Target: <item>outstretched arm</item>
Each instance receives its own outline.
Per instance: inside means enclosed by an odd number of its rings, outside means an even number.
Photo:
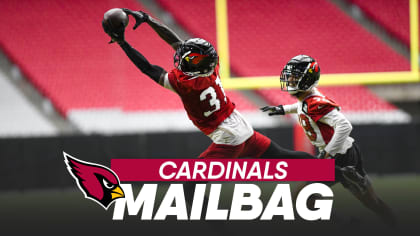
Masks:
[[[125,40],[124,34],[125,32],[125,27],[126,26],[122,25],[116,28],[112,28],[106,20],[102,21],[102,26],[105,32],[111,37],[111,41],[109,43],[117,42],[129,58],[142,72],[161,85],[164,86],[164,78],[167,73],[164,69],[159,66],[150,64],[146,58],[139,52],[129,45]],[[141,23],[137,22],[135,28]]]
[[[131,15],[136,19],[136,23],[133,29],[136,29],[141,23],[145,22],[150,26],[151,26],[154,31],[166,42],[167,42],[175,51],[178,47],[182,42],[182,41],[178,35],[167,26],[156,19],[145,13],[141,11],[131,11],[133,10],[123,8],[122,10],[126,13]]]
[[[139,52],[132,47],[124,40],[125,41],[118,42],[120,46],[133,63],[140,69],[142,73],[146,74],[148,76],[156,82],[163,86],[164,86],[164,77],[167,72],[162,68],[159,66],[150,64],[144,56]]]
[[[278,115],[283,115],[293,113],[297,113],[298,103],[294,103],[296,104],[287,105],[269,106],[265,106],[259,109],[262,110],[260,111],[267,112],[267,111],[269,112],[268,114],[269,116]]]
[[[285,105],[283,107],[286,114],[297,113],[298,105],[298,103],[293,103],[295,104]]]
[[[147,22],[162,39],[166,42],[175,50],[179,47],[180,44],[182,44],[182,41],[178,35],[173,31],[165,25],[161,23],[155,19],[153,17],[149,16],[149,20]]]

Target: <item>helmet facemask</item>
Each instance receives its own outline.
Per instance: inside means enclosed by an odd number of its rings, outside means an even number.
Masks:
[[[286,65],[283,69],[280,77],[281,89],[290,93],[291,94],[296,94],[299,92],[303,92],[308,91],[317,86],[319,80],[320,74],[320,69],[316,61],[312,58],[304,55],[300,55],[293,58]]]
[[[290,94],[294,94],[298,92],[299,92],[299,90],[298,85],[301,80],[303,76],[303,73],[293,70],[293,66],[291,65],[286,65],[281,74],[280,78],[281,90],[289,92]]]

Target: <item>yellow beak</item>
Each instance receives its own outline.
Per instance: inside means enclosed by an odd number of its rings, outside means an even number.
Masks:
[[[122,198],[125,197],[123,190],[118,186],[111,192],[111,197],[113,200],[118,198]]]

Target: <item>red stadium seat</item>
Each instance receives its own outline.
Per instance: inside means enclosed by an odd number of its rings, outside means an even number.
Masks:
[[[232,69],[237,76],[250,76],[279,75],[283,66],[289,59],[298,54],[306,54],[315,57],[320,64],[322,73],[346,73],[361,72],[406,71],[410,70],[409,61],[364,28],[329,1],[320,0],[281,1],[273,0],[252,1],[228,0],[228,18],[230,61]],[[216,33],[215,4],[213,0],[196,1],[192,0],[158,0],[162,7],[171,12],[176,20],[195,37],[203,37],[216,45]],[[382,122],[387,122],[388,112],[398,111],[398,109],[372,93],[363,86],[323,87],[320,89],[340,104],[345,112],[357,113],[359,117],[362,112],[367,114],[366,118],[372,113],[371,119],[365,119],[372,121],[382,115]],[[256,92],[271,104],[285,104],[295,102],[287,93],[281,92],[277,89],[263,89]],[[397,112],[399,117],[393,120],[407,120],[404,114]]]
[[[289,59],[298,54],[308,54],[316,58],[320,63],[323,73],[375,72],[380,71],[406,71],[410,69],[408,60],[400,55],[374,35],[370,33],[330,2],[325,0],[280,1],[274,0],[250,1],[230,0],[228,4],[228,18],[230,57],[232,69],[239,76],[278,75],[283,66]],[[188,0],[171,1],[167,0],[157,0],[168,11],[172,13],[176,20],[194,36],[203,37],[214,44],[216,40],[215,5],[213,0],[198,1]]]
[[[109,37],[102,31],[101,22],[104,12],[111,8],[122,7],[133,9],[145,9],[136,0],[123,0],[107,1],[93,0],[89,1],[77,0],[72,1],[23,0],[19,1],[2,1],[0,9],[0,22],[14,21],[12,25],[3,23],[0,32],[0,47],[43,95],[49,98],[57,109],[66,117],[74,110],[80,113],[90,110],[117,110],[124,114],[139,112],[172,111],[183,112],[183,106],[179,98],[173,93],[164,89],[141,73],[130,61],[118,45],[108,45]],[[278,1],[274,0],[248,1],[230,0],[228,4],[230,49],[232,70],[239,76],[266,75],[276,75],[280,73],[282,65],[294,55],[304,53],[314,56],[320,63],[323,73],[383,71],[394,71],[409,70],[409,62],[363,28],[326,0]],[[216,26],[214,0],[195,1],[191,0],[157,0],[163,7],[172,13],[177,21],[194,36],[205,38],[216,46]],[[135,32],[131,29],[134,23],[132,17],[126,31],[126,40],[146,56],[151,63],[159,65],[168,70],[173,68],[173,49],[157,36],[149,26],[143,24]],[[238,110],[257,111],[257,107],[239,92],[228,91],[229,96],[236,103]],[[273,96],[263,90],[258,92],[265,97]],[[84,116],[71,116],[74,121]],[[92,116],[92,124],[98,119]],[[313,4],[317,10],[311,11]],[[110,126],[105,122],[102,127]]]
[[[131,0],[102,1],[98,0],[88,1],[78,0],[65,2],[59,1],[38,1],[24,0],[20,1],[3,1],[0,10],[0,22],[6,22],[13,19],[13,24],[3,24],[0,33],[0,46],[19,67],[31,82],[41,91],[43,95],[51,99],[54,105],[65,116],[70,110],[79,109],[93,109],[116,108],[125,111],[184,110],[181,101],[175,94],[162,88],[144,75],[132,64],[118,45],[108,45],[109,37],[102,31],[101,22],[104,12],[111,8],[118,7],[124,7],[134,9],[144,9],[137,1]],[[134,20],[130,17],[130,23],[126,31],[126,40],[146,56],[151,63],[158,64],[169,70],[173,68],[173,49],[160,39],[152,29],[146,25],[142,25],[135,31],[131,30]],[[228,92],[233,100],[241,100],[237,103],[239,109],[255,109],[252,104],[238,93],[234,92]]]
[[[387,30],[388,32],[408,46],[410,42],[409,21],[409,0],[351,0],[351,2],[355,4],[370,18],[375,21]]]

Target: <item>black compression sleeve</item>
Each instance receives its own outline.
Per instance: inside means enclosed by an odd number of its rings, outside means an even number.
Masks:
[[[268,149],[262,154],[261,158],[272,159],[281,159],[285,158],[292,159],[315,159],[315,157],[305,152],[295,151],[289,150],[282,147],[276,143],[272,141]]]
[[[120,44],[121,48],[123,49],[126,54],[135,65],[145,74],[158,83],[159,83],[162,74],[166,73],[164,69],[159,66],[150,64],[144,56],[130,45],[126,42],[125,41],[121,43]]]

